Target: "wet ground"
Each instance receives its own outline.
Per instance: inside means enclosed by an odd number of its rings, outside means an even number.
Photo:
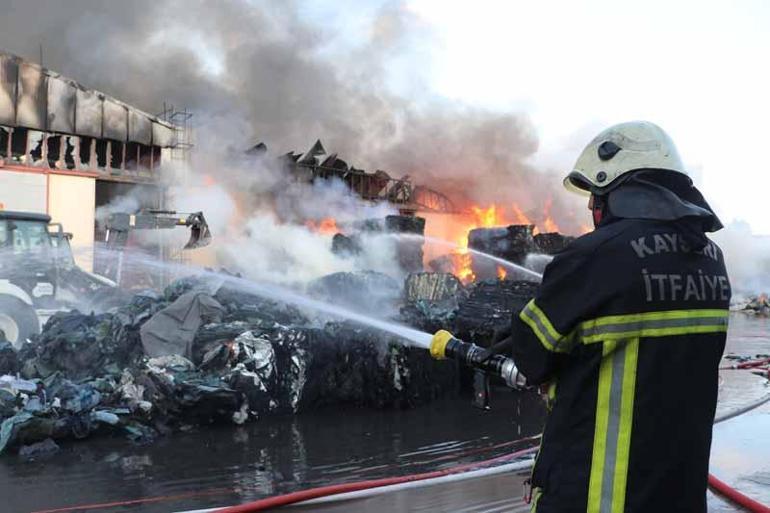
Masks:
[[[63,445],[62,451],[43,461],[25,462],[14,456],[0,458],[0,493],[3,513],[43,511],[170,512],[228,505],[314,486],[429,471],[492,458],[532,444],[526,437],[539,433],[544,413],[540,401],[530,395],[502,391],[493,396],[492,412],[479,411],[463,398],[442,401],[410,411],[336,411],[291,418],[269,419],[243,427],[226,426],[172,436],[146,447],[129,446],[123,439],[98,439]],[[755,498],[770,502],[770,405],[715,426],[711,470],[723,480]],[[469,482],[438,486],[411,493],[394,493],[369,500],[364,509],[375,511],[526,511],[519,499],[521,475],[488,476]],[[741,354],[770,353],[770,321],[736,315],[731,326],[727,350]],[[724,371],[719,411],[728,411],[770,392],[761,379],[743,371]],[[710,512],[738,511],[710,494]],[[341,504],[328,511],[361,511],[361,505]],[[87,511],[77,506],[102,504]]]
[[[715,476],[741,492],[765,504],[770,504],[770,402],[754,410],[716,425],[712,444],[711,471]],[[770,319],[741,315],[733,315],[731,322],[726,351],[744,355],[770,354]],[[722,371],[723,383],[720,390],[719,411],[727,411],[770,393],[770,387],[766,386],[766,381],[745,371],[728,371]],[[720,498],[709,493],[709,511],[718,513],[740,511]]]
[[[66,444],[60,453],[40,462],[23,462],[14,456],[0,458],[0,494],[6,502],[0,510],[5,513],[38,511],[73,506],[157,498],[158,502],[128,504],[124,507],[102,508],[97,510],[121,512],[166,512],[233,504],[267,496],[325,484],[408,474],[450,467],[460,463],[483,460],[535,443],[515,441],[539,433],[544,412],[538,397],[502,390],[493,396],[493,410],[486,412],[472,408],[469,399],[461,398],[436,402],[426,407],[405,411],[339,411],[288,418],[269,419],[242,427],[226,426],[173,436],[146,447],[129,446],[124,439],[94,439]]]

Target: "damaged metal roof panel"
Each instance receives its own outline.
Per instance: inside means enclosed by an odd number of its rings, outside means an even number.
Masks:
[[[128,140],[146,145],[151,145],[153,132],[152,123],[151,119],[147,117],[144,113],[135,109],[129,108],[128,115]]]
[[[57,75],[49,74],[48,79],[47,106],[47,130],[55,132],[71,133],[75,133],[75,115],[76,89],[73,83],[69,80]]]
[[[146,145],[153,144],[164,147],[176,146],[179,128],[139,109],[134,108],[98,91],[88,89],[74,81],[11,54],[0,52],[0,125],[19,126],[35,130],[116,140],[122,142],[131,141]]]
[[[17,117],[16,121],[19,126],[39,130],[46,130],[47,98],[47,85],[48,79],[43,69],[36,65],[22,61],[19,65],[19,72],[17,106]]]
[[[76,93],[76,105],[75,132],[79,135],[97,138],[102,138],[103,96],[95,91],[78,87]]]
[[[299,161],[299,163],[303,164],[318,165],[320,159],[316,158],[322,155],[326,155],[326,151],[319,138],[311,148]]]
[[[128,122],[127,118],[128,114],[127,108],[122,104],[110,98],[105,98],[103,106],[103,138],[124,142],[128,139]]]
[[[15,125],[16,121],[16,93],[18,78],[18,59],[13,56],[0,54],[0,124],[9,125]]]
[[[155,120],[152,123],[152,144],[156,146],[165,147],[172,147],[177,145],[177,131],[172,125]]]

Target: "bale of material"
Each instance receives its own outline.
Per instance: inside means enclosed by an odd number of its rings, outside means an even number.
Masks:
[[[406,238],[398,239],[397,246],[397,252],[399,263],[402,269],[407,272],[417,272],[423,270],[423,240],[420,238],[424,235],[425,223],[425,219],[417,216],[393,215],[385,217],[385,227],[387,232],[392,233],[398,233],[415,235],[419,236],[412,239]]]
[[[344,258],[360,254],[362,250],[360,242],[357,238],[347,236],[341,233],[338,233],[333,236],[332,243],[332,252]]]
[[[425,223],[425,219],[417,216],[401,215],[388,215],[385,219],[385,230],[391,233],[410,233],[420,235],[424,235]]]
[[[538,288],[538,284],[526,281],[498,280],[476,282],[471,288],[469,295],[466,300],[461,301],[455,319],[456,333],[461,339],[474,342],[485,347],[489,345],[495,333],[510,326],[512,316],[517,314],[536,293]]]
[[[507,227],[489,228],[479,228],[469,231],[469,248],[509,261],[516,264],[522,265],[529,253],[539,252],[539,248],[535,243],[533,235],[534,225],[512,225]],[[472,270],[478,281],[497,278],[499,264],[487,258],[473,254],[472,259]]]
[[[390,215],[382,219],[369,219],[353,223],[353,229],[364,233],[369,232],[381,232],[385,233],[415,235],[419,237],[405,237],[396,239],[396,249],[397,257],[400,267],[406,272],[418,272],[423,270],[423,247],[424,241],[420,238],[424,235],[425,219],[417,216],[401,215]]]
[[[296,406],[301,410],[313,409],[334,404],[344,404],[382,408],[404,408],[426,403],[457,388],[456,367],[432,359],[424,349],[406,347],[395,339],[375,330],[367,329],[351,323],[334,323],[321,330],[304,330],[307,341],[305,354],[308,358],[306,368],[306,382]]]
[[[339,272],[324,276],[311,282],[306,290],[314,297],[332,304],[341,305],[349,309],[368,313],[375,312],[379,314],[391,310],[395,310],[396,303],[400,300],[401,292],[400,284],[389,276],[382,273],[371,271],[358,271],[354,272]]]
[[[406,279],[405,284],[404,297],[407,302],[412,302],[420,300],[433,301],[440,301],[448,299],[455,298],[463,293],[463,287],[461,282],[451,273],[430,273],[423,272],[410,274]]]
[[[568,236],[555,232],[550,232],[548,233],[541,233],[534,236],[534,241],[538,248],[540,253],[549,255],[553,255],[561,251],[568,246],[571,242],[575,240],[575,237]]]
[[[452,326],[456,312],[459,306],[459,301],[467,295],[466,291],[461,282],[452,273],[415,273],[408,276],[405,282],[405,292],[404,297],[405,303],[400,312],[403,320],[410,325],[427,332],[432,332]]]

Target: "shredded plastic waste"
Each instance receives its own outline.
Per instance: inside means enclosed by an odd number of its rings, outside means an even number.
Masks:
[[[175,281],[161,293],[148,291],[138,293],[122,304],[97,315],[73,311],[54,314],[34,339],[12,355],[0,340],[0,365],[11,373],[0,378],[0,452],[50,440],[82,439],[100,433],[113,433],[143,444],[173,432],[216,423],[241,424],[275,414],[291,414],[341,404],[375,408],[406,408],[457,390],[457,367],[432,360],[424,350],[404,346],[399,339],[359,324],[327,318],[239,290],[228,284],[193,277]],[[392,306],[393,320],[419,328],[428,326],[461,332],[457,324],[469,319],[490,329],[509,320],[513,308],[528,301],[533,287],[500,282],[496,296],[481,284],[466,288],[450,275],[413,277],[405,293],[391,278],[371,273],[329,276],[312,287],[316,296],[332,301],[360,297],[364,286],[383,289],[375,304]],[[493,305],[493,317],[474,318],[473,310],[481,300]]]

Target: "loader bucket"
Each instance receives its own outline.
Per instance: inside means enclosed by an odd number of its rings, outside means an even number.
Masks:
[[[187,221],[190,228],[190,238],[183,248],[184,250],[198,248],[207,246],[210,242],[212,237],[209,227],[201,211],[196,213],[190,214]]]

